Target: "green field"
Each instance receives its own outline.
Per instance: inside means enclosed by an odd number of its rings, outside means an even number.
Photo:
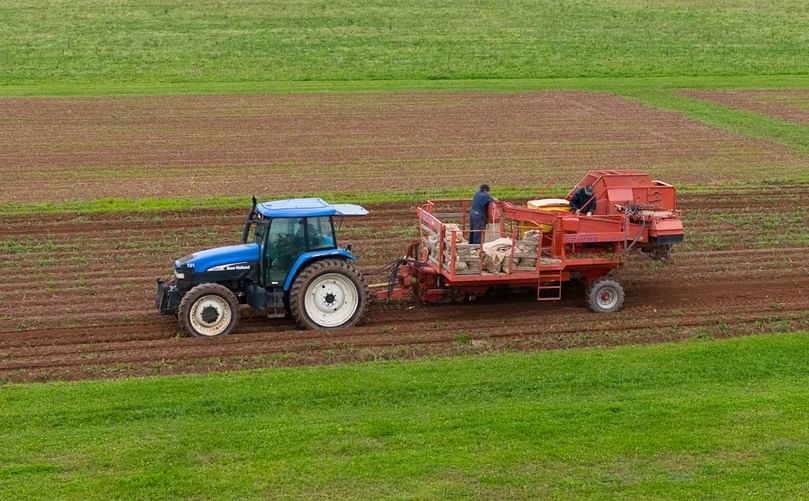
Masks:
[[[809,156],[809,127],[683,95],[679,89],[809,89],[809,12],[800,1],[761,2],[750,0],[648,2],[637,0],[541,2],[460,2],[439,7],[423,1],[389,5],[384,2],[195,2],[192,6],[169,0],[124,3],[84,0],[77,2],[35,0],[0,4],[0,18],[7,20],[0,42],[0,96],[146,95],[393,91],[424,90],[518,92],[548,90],[581,90],[613,93],[748,138],[784,145],[800,155]],[[137,210],[242,207],[243,198],[199,196],[187,199],[89,200],[66,204],[9,203],[0,200],[0,215],[42,212],[115,212]],[[429,197],[454,198],[466,196],[469,186],[456,189],[391,195],[376,193],[327,193],[334,201],[416,201]],[[499,186],[501,196],[522,198],[536,194],[536,186]],[[794,170],[777,178],[778,183],[807,183],[809,171]],[[703,190],[705,186],[678,186],[684,190]],[[725,184],[708,189],[728,189]],[[552,187],[563,193],[568,187]],[[291,192],[276,196],[299,196]]]
[[[809,12],[800,1],[723,0],[718,2],[625,0],[542,2],[512,1],[468,1],[439,6],[425,0],[407,3],[305,0],[300,2],[202,1],[190,5],[168,0],[136,2],[37,0],[30,2],[11,1],[0,4],[0,18],[6,21],[0,43],[0,96],[236,94],[255,93],[391,91],[421,90],[519,92],[545,90],[582,90],[614,93],[744,137],[785,145],[803,156],[809,155],[809,127],[761,114],[734,109],[678,93],[679,89],[809,89]],[[201,196],[188,199],[130,200],[88,200],[66,205],[0,203],[0,213],[127,211],[133,210],[242,207],[242,198]],[[466,196],[467,186],[458,189],[390,196],[401,201],[416,201],[428,196],[453,197]],[[328,193],[333,200],[388,201],[383,193]],[[502,196],[526,197],[535,194],[536,186],[500,187]],[[809,182],[808,171],[777,178],[778,183]],[[700,190],[702,186],[680,188]]]
[[[724,0],[713,2],[664,0],[548,1],[464,1],[441,4],[427,0],[406,2],[305,0],[297,2],[221,1],[206,0],[189,3],[161,0],[134,2],[110,2],[103,0],[10,0],[0,6],[4,26],[0,46],[0,82],[13,84],[75,82],[93,85],[104,82],[233,82],[266,81],[541,78],[556,77],[787,74],[805,73],[809,65],[809,12],[801,0],[762,2],[755,0]]]
[[[0,466],[0,497],[7,499],[209,498],[323,497],[374,498],[382,496],[524,498],[548,497],[757,498],[795,499],[804,496],[809,488],[809,415],[805,412],[809,395],[808,334],[803,333],[668,345],[501,355],[416,362],[269,370],[228,374],[67,384],[7,385],[0,390],[3,454]]]
[[[335,498],[641,498],[664,499],[809,498],[809,332],[633,347],[503,354],[415,361],[249,371],[192,376],[63,383],[0,385],[0,499]],[[809,159],[809,126],[682,95],[681,89],[809,89],[809,11],[804,0],[598,0],[328,1],[26,0],[0,2],[0,97],[223,94],[391,91],[491,91],[581,90],[613,93],[741,136],[783,145]],[[202,195],[186,198],[96,199],[62,203],[15,203],[0,199],[0,218],[22,218],[73,212],[92,213],[243,208],[246,198]],[[317,193],[333,201],[374,203],[468,196],[468,187],[404,193],[328,193],[327,187]],[[764,186],[807,185],[809,170],[796,169],[784,180],[678,186],[682,193],[760,190]],[[720,213],[714,222],[759,231],[758,212]],[[774,227],[802,228],[802,211],[793,209],[764,221]],[[497,186],[503,199],[534,196],[536,186]],[[6,240],[6,253],[29,248],[15,238]],[[794,232],[788,245],[805,245],[805,233]],[[563,195],[568,188],[552,185],[545,193]]]

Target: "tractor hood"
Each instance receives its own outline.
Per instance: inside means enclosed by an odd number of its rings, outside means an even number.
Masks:
[[[197,252],[184,257],[174,263],[178,269],[184,266],[191,268],[198,273],[209,271],[224,271],[234,269],[241,269],[242,266],[249,266],[258,262],[260,252],[258,243],[249,243],[247,244],[235,245],[210,249]]]

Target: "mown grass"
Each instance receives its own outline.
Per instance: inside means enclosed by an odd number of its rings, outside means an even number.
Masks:
[[[780,119],[755,112],[736,109],[709,101],[688,96],[672,91],[643,90],[637,91],[629,90],[621,93],[625,96],[639,100],[645,104],[664,110],[677,112],[687,118],[748,137],[759,139],[788,146],[805,155],[809,155],[809,126]]]
[[[440,4],[427,0],[404,2],[341,0],[310,0],[274,2],[201,0],[193,3],[165,0],[111,3],[105,0],[9,0],[0,5],[3,33],[0,43],[0,82],[15,84],[126,82],[211,82],[410,79],[418,80],[625,76],[804,74],[809,66],[809,14],[802,0],[763,2],[755,0],[723,0],[719,2],[622,0],[521,0],[484,2],[469,0]]]
[[[408,497],[567,498],[573,497],[682,498],[799,498],[809,490],[809,417],[804,408],[809,395],[809,365],[805,364],[809,335],[802,333],[667,345],[499,355],[441,360],[256,371],[229,374],[45,385],[7,385],[0,390],[1,436],[4,460],[0,466],[0,494],[9,499],[55,498],[104,499],[125,497],[152,498]]]

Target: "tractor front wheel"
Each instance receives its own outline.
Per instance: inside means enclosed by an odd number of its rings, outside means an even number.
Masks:
[[[204,283],[193,288],[183,296],[178,309],[178,319],[181,326],[186,332],[199,337],[212,337],[226,335],[235,329],[238,324],[240,312],[238,300],[233,292],[220,284],[212,283]]]
[[[617,311],[622,307],[624,300],[624,292],[623,288],[619,282],[607,277],[602,277],[592,282],[587,289],[585,293],[587,305],[593,311],[597,313],[609,313]]]
[[[351,327],[361,321],[366,312],[370,294],[365,281],[361,274],[349,261],[334,259],[324,259],[310,264],[297,275],[290,290],[289,303],[291,314],[299,326],[306,329],[325,330]]]

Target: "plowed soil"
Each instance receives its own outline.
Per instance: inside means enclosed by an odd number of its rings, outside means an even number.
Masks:
[[[297,330],[290,321],[246,317],[237,333],[225,338],[208,340],[182,337],[175,319],[159,316],[153,308],[155,278],[171,273],[172,260],[190,251],[237,241],[242,212],[205,211],[117,216],[5,217],[0,224],[0,379],[16,381],[83,378],[212,371],[264,366],[310,364],[520,349],[540,349],[650,342],[701,337],[722,337],[809,327],[809,215],[809,185],[767,191],[682,196],[679,202],[685,213],[688,242],[677,249],[672,262],[664,266],[643,256],[634,256],[618,274],[626,289],[626,307],[617,314],[601,316],[586,311],[579,291],[566,288],[563,301],[537,303],[531,295],[486,298],[466,305],[422,306],[411,303],[373,306],[367,325],[331,334]],[[406,204],[371,206],[371,215],[342,228],[343,241],[351,241],[371,282],[382,282],[378,269],[401,252],[414,235],[414,209]]]
[[[780,118],[787,121],[805,124],[809,125],[809,90],[805,89],[783,90],[727,91],[686,91],[685,93],[691,96],[715,102],[733,108],[756,112]]]
[[[319,192],[410,192],[416,189],[448,189],[479,184],[483,178],[494,186],[540,186],[575,183],[591,168],[640,168],[674,184],[783,178],[805,167],[805,162],[787,148],[731,134],[609,94],[570,92],[543,92],[519,94],[473,93],[377,93],[180,97],[128,97],[0,100],[0,202],[26,202],[84,200],[102,197],[192,197],[261,193],[268,195]]]

